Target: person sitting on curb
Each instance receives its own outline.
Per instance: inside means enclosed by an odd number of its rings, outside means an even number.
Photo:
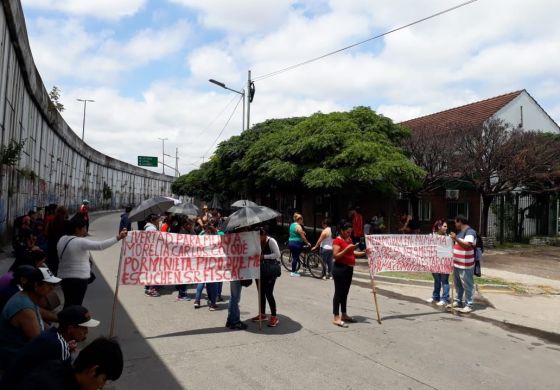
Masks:
[[[22,284],[22,290],[11,297],[6,304],[0,315],[0,367],[7,367],[10,363],[18,351],[23,347],[32,339],[37,336],[45,329],[45,325],[39,310],[39,302],[50,293],[61,280],[53,275],[48,268],[36,268],[31,273],[26,276],[26,282]]]
[[[87,390],[102,389],[108,381],[116,381],[122,375],[124,364],[123,354],[120,346],[116,341],[101,337],[92,342],[81,351],[72,366],[66,364],[58,360],[49,360],[42,363],[35,369],[28,373],[24,378],[9,389],[26,390],[55,390],[66,389]]]
[[[29,342],[16,356],[3,378],[0,387],[5,388],[10,386],[20,381],[31,371],[44,362],[50,360],[58,360],[71,366],[72,354],[77,354],[77,343],[82,342],[86,340],[89,328],[98,326],[100,322],[92,318],[88,310],[84,306],[74,305],[64,309],[58,313],[59,328],[53,327],[44,331],[38,336]]]

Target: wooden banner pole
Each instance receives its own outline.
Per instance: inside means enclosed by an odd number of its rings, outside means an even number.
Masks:
[[[452,314],[455,314],[455,309],[454,304],[455,300],[454,295],[455,297],[455,288],[454,283],[455,285],[454,278],[454,269],[450,275],[451,281],[451,310]]]
[[[116,317],[116,313],[118,301],[118,295],[120,283],[121,271],[122,260],[124,255],[125,245],[123,238],[121,248],[121,252],[118,265],[117,278],[116,285],[113,302],[112,313],[110,327],[109,337],[113,337],[115,328]]]
[[[259,318],[259,322],[258,320],[259,326],[259,331],[262,331],[262,322],[260,316],[261,318],[261,307],[260,301],[261,303],[262,285],[260,277],[259,279],[255,280],[257,281],[258,295],[258,311],[257,311]]]
[[[372,290],[374,301],[375,306],[377,315],[377,320],[379,324],[383,323],[381,321],[379,309],[376,292],[376,289],[373,276],[369,279],[371,280]]]

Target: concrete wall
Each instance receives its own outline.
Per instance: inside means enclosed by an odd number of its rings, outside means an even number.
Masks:
[[[7,145],[11,140],[26,141],[19,163],[14,166],[0,165],[0,239],[5,239],[13,219],[31,209],[53,203],[67,206],[73,212],[84,199],[89,199],[92,209],[121,207],[126,204],[136,204],[149,197],[170,194],[173,177],[159,174],[116,160],[93,149],[86,144],[74,133],[56,110],[49,109],[48,93],[35,66],[30,49],[21,5],[18,0],[3,0],[0,14],[0,145]],[[103,199],[104,182],[112,191],[112,198]]]

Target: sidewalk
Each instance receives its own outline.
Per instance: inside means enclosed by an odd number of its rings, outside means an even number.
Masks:
[[[501,278],[510,282],[522,284],[529,294],[517,294],[509,288],[497,288],[500,286],[478,287],[475,301],[475,311],[470,314],[457,314],[468,316],[516,332],[535,335],[560,344],[560,313],[557,309],[560,305],[560,281],[528,275],[488,268],[483,268],[483,276]],[[378,276],[375,282],[379,294],[386,296],[431,306],[436,310],[444,310],[425,301],[431,296],[433,282],[424,280],[412,280]],[[354,275],[355,283],[371,288],[370,276],[367,267],[367,259],[359,259]],[[383,308],[379,309],[383,318]]]

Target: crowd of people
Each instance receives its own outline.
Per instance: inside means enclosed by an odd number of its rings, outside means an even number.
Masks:
[[[113,238],[99,242],[86,238],[89,227],[89,202],[85,199],[77,212],[71,219],[65,206],[49,205],[43,210],[33,210],[15,219],[12,244],[15,258],[7,273],[0,276],[0,389],[101,389],[106,381],[119,379],[123,369],[123,358],[121,348],[116,341],[104,338],[98,338],[80,350],[79,344],[86,340],[89,328],[99,326],[99,321],[92,319],[89,310],[82,305],[88,286],[94,279],[90,251],[105,249],[126,236],[128,230],[124,229]],[[63,306],[55,289],[62,288]]]
[[[131,206],[121,215],[117,235],[102,241],[88,239],[89,219],[88,201],[84,200],[78,212],[71,219],[65,206],[49,205],[44,213],[33,211],[15,220],[13,244],[15,259],[8,272],[0,278],[0,369],[4,372],[0,384],[4,388],[31,388],[48,376],[55,376],[53,383],[70,383],[76,388],[100,388],[104,381],[117,379],[122,373],[122,353],[118,344],[111,340],[100,338],[78,352],[78,344],[86,339],[89,328],[99,324],[83,305],[88,286],[95,280],[92,264],[91,251],[102,250],[125,238],[132,227],[129,217]],[[335,225],[328,217],[322,221],[322,231],[313,247],[307,237],[302,214],[296,212],[289,228],[288,246],[292,257],[292,269],[289,276],[298,277],[298,260],[305,246],[319,253],[325,265],[324,279],[334,281],[332,323],[343,328],[357,321],[347,313],[347,302],[357,257],[365,255],[364,235],[379,233],[384,229],[383,213],[377,214],[369,223],[365,223],[358,207],[351,210],[348,221],[344,220]],[[467,313],[473,311],[474,295],[474,262],[480,258],[480,241],[465,217],[460,215],[455,218],[456,232],[448,232],[447,221],[437,220],[433,226],[433,234],[448,235],[453,241],[455,300],[450,302],[449,274],[433,274],[434,288],[432,296],[428,301],[437,305],[457,308]],[[280,249],[278,243],[262,224],[237,231],[259,230],[261,249],[261,275],[254,283],[260,288],[259,313],[250,320],[257,322],[266,322],[270,328],[280,325],[274,291],[277,278],[280,274]],[[223,235],[224,217],[216,210],[210,210],[205,206],[201,215],[192,218],[178,214],[149,215],[146,220],[138,223],[138,228],[143,230],[196,235]],[[218,302],[224,301],[222,295],[223,283],[212,282],[193,285],[175,285],[177,301],[194,301],[195,309],[201,308],[205,289],[208,310],[218,310]],[[240,318],[239,303],[243,286],[247,287],[252,284],[252,280],[230,281],[230,292],[226,327],[233,330],[242,330],[248,327]],[[419,233],[413,217],[407,215],[402,218],[399,232],[406,234]],[[147,297],[159,298],[161,286],[145,286],[144,293]],[[63,298],[62,306],[54,290],[59,284]],[[92,365],[103,368],[91,371]],[[57,313],[53,310],[58,306],[63,308]],[[271,315],[266,314],[267,302]],[[189,296],[189,287],[194,291]]]

